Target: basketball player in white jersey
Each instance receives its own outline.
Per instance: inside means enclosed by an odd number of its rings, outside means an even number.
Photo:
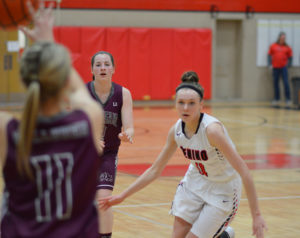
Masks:
[[[217,238],[234,237],[234,233],[232,228],[228,226],[235,215],[239,204],[243,181],[249,203],[253,222],[253,234],[258,238],[263,238],[266,224],[261,214],[256,193],[255,187],[247,166],[236,150],[225,128],[219,120],[207,114],[202,112],[203,103],[202,102],[204,90],[198,82],[199,78],[195,72],[190,71],[183,74],[181,79],[182,83],[176,88],[176,108],[180,118],[170,130],[168,136],[166,144],[156,160],[151,167],[144,172],[133,184],[119,195],[106,198],[99,201],[100,206],[103,210],[110,206],[120,203],[126,198],[149,184],[160,175],[167,163],[178,147],[182,150],[184,156],[190,160],[190,165],[184,177],[178,186],[173,202],[170,213],[175,216],[172,238]]]

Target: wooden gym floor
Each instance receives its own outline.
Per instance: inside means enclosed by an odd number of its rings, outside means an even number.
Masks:
[[[246,161],[253,175],[259,198],[261,209],[269,228],[265,237],[272,238],[294,238],[300,236],[300,114],[300,110],[293,110],[273,108],[268,104],[208,103],[204,105],[206,112],[216,117],[224,123],[239,152]],[[184,174],[187,167],[188,162],[178,149],[176,154],[170,161],[162,176],[153,183],[114,208],[115,221],[113,234],[113,238],[129,238],[133,237],[150,238],[154,237],[159,238],[171,237],[173,217],[168,214],[177,185]],[[155,159],[164,145],[169,128],[177,121],[177,114],[173,107],[156,108],[148,107],[139,107],[134,109],[134,119],[136,134],[133,144],[121,144],[119,156],[119,166],[115,190],[115,194],[121,191],[134,181]],[[242,200],[237,214],[231,225],[235,230],[237,238],[251,238],[252,222],[247,200],[243,191]]]
[[[265,237],[270,238],[294,238],[300,236],[300,117],[300,110],[272,108],[269,104],[245,103],[205,103],[204,111],[216,117],[224,123],[239,152],[245,160],[251,170],[257,190],[261,209],[268,226],[268,230]],[[160,178],[136,194],[126,200],[120,205],[114,207],[114,219],[113,238],[164,238],[171,237],[173,217],[168,214],[177,185],[185,172],[188,162],[178,150],[171,160]],[[132,183],[155,159],[164,145],[169,128],[177,121],[177,115],[175,109],[167,104],[162,107],[135,106],[134,111],[135,136],[133,144],[122,144],[120,148],[118,172],[114,194],[118,193]],[[231,225],[235,229],[236,238],[252,238],[252,222],[245,193],[243,191],[242,200],[237,214]],[[1,108],[6,110],[10,108]]]

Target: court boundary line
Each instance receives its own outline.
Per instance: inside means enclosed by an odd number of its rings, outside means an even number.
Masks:
[[[162,223],[156,221],[142,216],[136,215],[133,214],[128,212],[122,211],[120,209],[116,209],[116,208],[120,208],[139,207],[151,207],[166,206],[166,205],[170,206],[171,205],[171,201],[170,203],[143,204],[129,205],[118,205],[113,207],[113,211],[116,212],[120,213],[127,216],[131,217],[138,220],[148,222],[161,227],[171,229],[169,230],[173,229],[173,226]],[[272,197],[266,197],[258,198],[258,200],[273,200],[292,199],[298,199],[300,198],[300,194],[299,196],[292,196]],[[246,197],[240,200],[243,201],[247,201]]]
[[[136,215],[126,212],[122,211],[118,209],[114,209],[114,211],[128,216],[136,219],[145,221],[153,224],[158,225],[162,227],[172,229],[173,226],[157,222],[148,218],[147,218],[140,216]]]
[[[139,207],[147,207],[162,206],[171,205],[171,202],[167,202],[169,203],[156,203],[150,204],[144,203],[146,204],[141,204],[123,205],[118,205],[112,207],[114,208],[122,208]],[[262,201],[267,200],[277,200],[294,199],[300,199],[300,195],[296,195],[294,196],[290,196],[272,197],[263,197],[257,199]],[[242,198],[241,201],[246,201],[249,199],[245,198]]]

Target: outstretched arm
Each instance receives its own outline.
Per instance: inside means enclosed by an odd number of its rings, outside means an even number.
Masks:
[[[104,123],[104,113],[102,107],[92,98],[87,89],[80,76],[73,67],[70,74],[70,86],[71,90],[70,99],[71,109],[78,109],[82,110],[87,113],[91,121],[94,143],[99,154],[102,154],[104,146],[104,143],[102,138]]]
[[[142,189],[159,177],[161,173],[165,167],[167,163],[177,149],[177,145],[174,136],[174,126],[169,130],[167,141],[162,150],[155,161],[150,168],[147,169],[137,180],[121,193],[121,194],[105,198],[98,200],[100,208],[105,210],[109,207],[120,203],[128,197]]]
[[[73,109],[81,109],[87,113],[91,121],[95,145],[99,153],[101,153],[103,149],[103,142],[101,141],[101,137],[102,133],[104,120],[103,111],[101,107],[94,101],[88,92],[84,83],[77,71],[72,67],[71,70],[68,82],[69,92],[70,93],[69,98]],[[26,3],[34,23],[34,27],[31,29],[27,27],[19,27],[24,33],[28,37],[35,42],[41,41],[45,41],[54,42],[53,29],[54,24],[54,20],[53,10],[51,5],[47,8],[45,8],[43,0],[40,0],[39,8],[36,12],[29,1]]]
[[[30,1],[27,1],[27,6],[32,19],[33,19],[34,27],[30,28],[22,26],[18,28],[25,33],[24,34],[28,37],[34,42],[45,41],[54,42],[53,28],[55,19],[53,13],[53,3],[47,8],[45,8],[45,4],[43,0],[40,0],[39,9],[35,11]],[[71,93],[74,93],[81,90],[84,95],[84,98],[74,99],[75,103],[81,104],[87,97],[88,101],[91,98],[80,76],[73,67],[72,67],[69,79],[69,85]]]
[[[237,152],[231,145],[227,139],[224,132],[223,127],[218,123],[214,123],[207,128],[207,136],[211,145],[219,149],[233,167],[240,175],[242,179],[247,196],[251,212],[253,223],[253,234],[258,238],[264,238],[264,231],[267,227],[265,222],[261,214],[257,197],[257,195],[253,180],[249,170],[245,162]]]
[[[27,1],[27,7],[31,16],[33,20],[34,26],[32,29],[27,27],[21,26],[19,28],[23,33],[33,41],[35,42],[40,41],[48,41],[52,42],[54,41],[53,30],[54,21],[55,19],[53,15],[53,4],[50,4],[48,8],[45,8],[45,6],[44,1],[40,0],[39,5],[39,7],[37,11],[35,11],[30,1]]]

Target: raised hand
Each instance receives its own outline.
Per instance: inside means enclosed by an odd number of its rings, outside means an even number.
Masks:
[[[30,1],[27,1],[27,7],[31,16],[33,20],[34,27],[31,29],[27,27],[21,26],[19,28],[22,32],[32,40],[36,42],[37,41],[54,41],[53,32],[54,18],[52,8],[53,10],[53,4],[50,4],[48,8],[45,8],[44,0],[40,0],[39,6],[38,10],[35,11]]]

